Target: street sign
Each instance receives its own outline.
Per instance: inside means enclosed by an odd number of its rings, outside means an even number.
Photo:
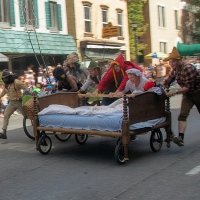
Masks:
[[[119,27],[117,26],[113,26],[111,22],[109,22],[106,26],[102,28],[102,38],[107,38],[119,36]]]

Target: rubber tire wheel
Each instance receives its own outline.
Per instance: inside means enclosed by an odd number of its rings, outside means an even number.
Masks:
[[[61,138],[60,135],[60,133],[59,135],[57,134],[55,134],[56,139],[62,142],[66,142],[71,136],[71,134],[61,134],[61,135],[65,136],[63,135],[67,136],[65,138]]]
[[[160,130],[160,129],[156,130],[153,130],[150,137],[150,146],[152,150],[152,151],[157,152],[161,149],[163,142],[163,136],[161,131]],[[155,146],[155,142],[157,145],[158,146]]]
[[[27,120],[30,120],[31,122],[31,124],[33,124],[33,120],[28,119],[26,115],[23,119],[23,128],[25,133],[30,139],[35,140],[35,138],[34,133],[32,128],[32,134],[30,134],[30,133],[27,129],[26,123],[27,125]]]
[[[40,138],[38,142],[38,149],[41,154],[45,155],[49,153],[51,149],[52,145],[52,142],[50,137],[48,136],[44,136],[40,137]],[[41,148],[43,147],[46,146],[47,148],[45,151]]]
[[[88,135],[86,134],[75,134],[75,139],[78,144],[82,145],[87,141],[88,137]]]
[[[118,164],[121,165],[125,164],[124,155],[124,146],[123,146],[121,141],[116,145],[115,152],[115,159]]]

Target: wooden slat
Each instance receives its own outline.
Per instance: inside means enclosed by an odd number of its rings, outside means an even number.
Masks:
[[[112,97],[109,96],[109,94],[99,94],[96,96],[95,96],[91,93],[86,93],[88,94],[78,94],[79,99],[80,98],[89,97],[87,98],[92,97],[98,97],[103,98],[103,97],[116,98],[122,98],[120,97],[115,94],[112,95]],[[130,95],[128,94],[125,96],[130,97]]]
[[[96,135],[103,136],[118,137],[122,137],[122,133],[120,132],[103,131],[93,130],[71,129],[61,128],[45,127],[38,126],[37,129],[37,130],[44,131],[60,132],[64,132],[70,134],[81,134]]]

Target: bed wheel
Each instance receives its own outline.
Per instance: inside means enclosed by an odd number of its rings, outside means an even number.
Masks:
[[[23,121],[23,128],[25,133],[30,139],[35,140],[35,138],[33,130],[33,120],[28,119],[27,116],[24,116]]]
[[[117,145],[115,149],[115,159],[118,164],[121,165],[125,164],[124,153],[124,147],[121,141],[118,141]]]
[[[62,142],[64,142],[68,140],[71,136],[71,134],[64,133],[58,134],[57,134],[54,132],[56,139],[57,139]]]
[[[44,135],[41,137],[40,138],[38,142],[38,149],[40,153],[44,155],[49,153],[51,149],[52,145],[52,142],[49,136]]]
[[[161,131],[159,130],[161,129],[156,129],[158,130],[154,130],[151,132],[150,141],[150,146],[152,150],[152,151],[157,152],[161,149],[163,141],[163,136]]]
[[[86,134],[75,134],[75,139],[77,143],[81,145],[85,143],[87,140],[88,139],[88,135]]]

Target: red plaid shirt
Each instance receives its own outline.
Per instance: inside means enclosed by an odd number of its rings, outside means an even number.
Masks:
[[[200,89],[200,75],[196,68],[189,64],[185,65],[181,65],[179,66],[175,69],[173,69],[169,77],[165,80],[164,85],[165,87],[169,87],[172,82],[176,80],[178,84],[179,84],[181,88],[185,87],[189,89],[189,93],[190,92]]]

